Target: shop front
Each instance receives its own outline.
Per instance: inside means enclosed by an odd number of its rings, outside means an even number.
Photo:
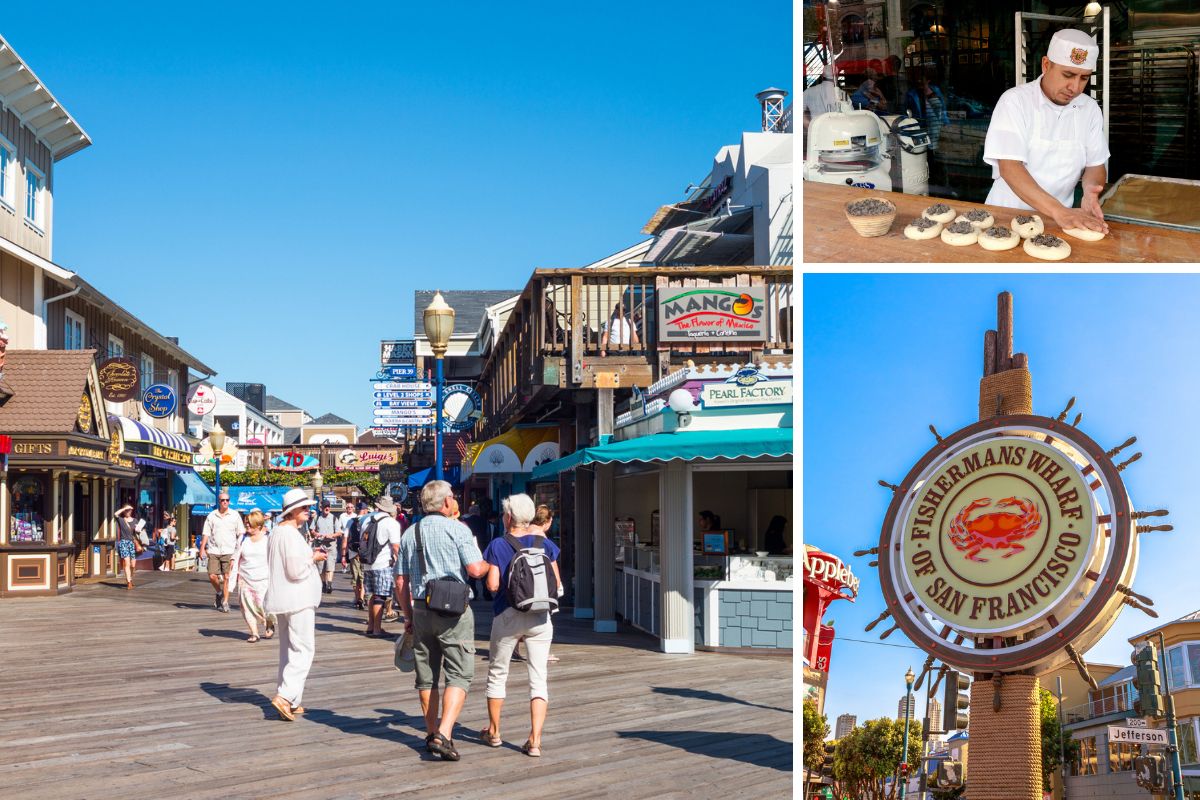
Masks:
[[[98,391],[92,351],[9,351],[0,390],[0,431],[6,438],[5,466],[0,477],[0,597],[54,595],[69,592],[77,579],[115,575],[115,530],[114,520],[119,482],[135,480],[137,472],[133,461],[122,452],[119,438],[111,435]]]
[[[615,631],[618,619],[657,637],[664,652],[688,653],[696,649],[791,653],[793,616],[791,375],[788,367],[686,369],[651,387],[645,408],[619,418],[612,439],[534,468],[533,481],[573,469],[577,517],[591,515],[593,525],[576,525],[576,549],[591,553],[592,564],[577,563],[577,581],[587,574],[594,576],[594,587],[577,586],[576,616],[593,617],[596,631]],[[652,396],[672,392],[671,404]]]

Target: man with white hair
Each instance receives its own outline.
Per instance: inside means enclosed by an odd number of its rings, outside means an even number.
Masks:
[[[1038,80],[1009,89],[1001,96],[994,110],[985,140],[984,161],[992,166],[994,182],[986,200],[988,204],[1035,210],[1064,228],[1086,229],[1108,233],[1098,198],[1107,180],[1106,165],[1110,153],[1105,135],[1102,111],[1085,90],[1095,69],[1099,47],[1092,37],[1080,30],[1066,29],[1056,32],[1041,63],[1042,73]],[[1083,192],[1079,209],[1073,208],[1075,188],[1082,180]]]
[[[474,673],[474,617],[469,605],[461,613],[445,614],[430,609],[425,603],[427,584],[433,580],[454,580],[466,585],[470,579],[486,576],[488,568],[469,528],[455,519],[457,504],[449,483],[435,480],[426,484],[421,491],[420,503],[424,516],[403,533],[395,568],[395,591],[405,618],[405,632],[413,634],[416,682],[427,730],[426,745],[428,751],[447,761],[459,761],[459,754],[452,741],[454,726],[464,704]],[[439,696],[439,679],[443,676],[445,685]]]

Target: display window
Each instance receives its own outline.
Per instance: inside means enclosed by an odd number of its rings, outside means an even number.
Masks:
[[[12,512],[10,522],[10,544],[40,544],[45,542],[46,484],[44,477],[33,475],[24,475],[17,478],[10,484],[12,496]]]

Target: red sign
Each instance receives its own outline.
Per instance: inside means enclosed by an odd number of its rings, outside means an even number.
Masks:
[[[834,627],[822,624],[819,628],[818,641],[815,660],[812,665],[813,668],[823,672],[829,672],[832,646],[835,634]]]

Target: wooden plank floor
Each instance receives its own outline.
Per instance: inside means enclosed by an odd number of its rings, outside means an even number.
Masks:
[[[527,758],[518,750],[528,733],[527,681],[523,664],[513,664],[500,749],[479,743],[476,732],[486,724],[484,690],[490,603],[477,603],[477,674],[455,736],[463,761],[444,763],[423,753],[424,730],[411,676],[392,669],[392,642],[362,637],[362,613],[354,610],[346,576],[337,575],[335,593],[317,612],[317,655],[303,699],[309,714],[292,724],[278,720],[269,704],[276,675],[278,646],[273,640],[249,644],[237,606],[228,615],[213,611],[207,581],[197,574],[140,573],[135,592],[112,583],[89,584],[64,597],[0,601],[0,796],[6,799],[55,798],[384,798],[419,790],[422,798],[779,798],[792,796],[793,760],[792,661],[706,653],[672,657],[655,652],[653,640],[636,633],[601,636],[564,614],[557,616],[554,651],[563,660],[550,668],[551,705],[540,759]]]

